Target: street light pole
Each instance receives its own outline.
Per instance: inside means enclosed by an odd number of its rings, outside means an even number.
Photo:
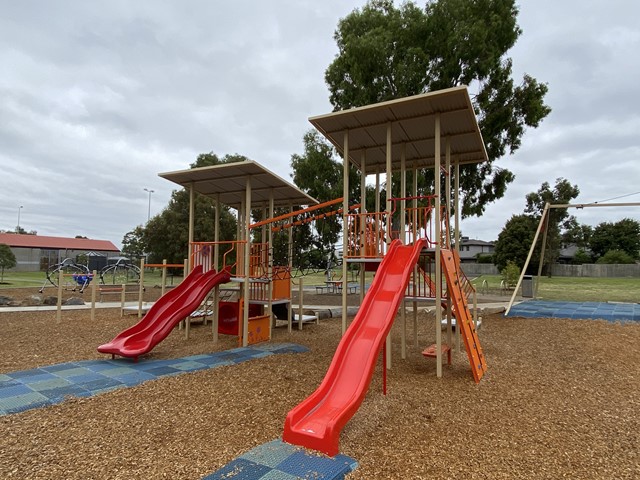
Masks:
[[[20,233],[20,218],[21,210],[23,207],[21,204],[18,208],[18,219],[17,224],[16,233]]]
[[[145,188],[143,190],[147,192],[148,192],[148,216],[147,223],[149,222],[150,218],[150,208],[151,198],[151,194],[154,193],[154,190]]]

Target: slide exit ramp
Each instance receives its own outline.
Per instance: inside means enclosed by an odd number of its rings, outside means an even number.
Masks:
[[[156,345],[166,338],[176,325],[194,311],[202,302],[212,288],[217,285],[228,282],[231,278],[229,272],[225,270],[218,272],[211,270],[203,273],[200,265],[179,285],[159,299],[136,325],[125,330],[119,334],[110,342],[98,347],[98,352],[127,357],[136,358],[151,351]]]

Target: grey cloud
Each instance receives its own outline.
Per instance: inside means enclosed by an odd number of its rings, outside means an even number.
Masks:
[[[152,215],[164,207],[174,186],[156,176],[158,172],[188,168],[199,152],[240,153],[263,163],[284,178],[290,178],[289,156],[302,150],[302,136],[310,127],[307,117],[331,111],[323,73],[336,53],[333,35],[339,19],[365,2],[333,0],[322,2],[284,0],[263,2],[153,1],[44,2],[25,0],[5,3],[0,23],[0,61],[4,68],[0,81],[0,164],[4,181],[0,196],[0,228],[14,228],[18,205],[23,203],[21,226],[47,234],[72,236],[78,234],[120,242],[125,232],[146,221],[148,196],[143,187],[156,190],[151,198]],[[638,104],[633,94],[640,71],[637,19],[639,7],[630,2],[544,2],[522,2],[520,20],[524,33],[512,52],[516,79],[525,72],[550,85],[548,100],[554,111],[539,129],[527,132],[521,150],[498,163],[514,171],[517,177],[504,199],[488,207],[486,216],[463,223],[464,234],[493,240],[510,215],[524,210],[524,195],[561,175],[580,185],[585,199],[605,199],[613,191],[637,191],[638,165]],[[602,162],[615,157],[616,163]]]

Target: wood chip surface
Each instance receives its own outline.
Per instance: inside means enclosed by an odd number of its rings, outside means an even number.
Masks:
[[[341,452],[356,459],[360,466],[348,479],[640,479],[640,324],[619,324],[588,320],[502,318],[499,314],[485,317],[479,334],[489,368],[480,384],[474,384],[466,354],[454,352],[452,366],[444,366],[443,378],[436,378],[435,361],[421,356],[422,349],[435,341],[434,319],[421,312],[418,316],[418,346],[413,345],[412,314],[408,315],[408,359],[400,359],[400,316],[393,327],[393,367],[388,376],[388,395],[383,397],[380,361],[366,399],[343,431],[340,442]],[[58,405],[0,417],[0,479],[197,479],[212,472],[248,450],[281,436],[286,413],[319,386],[340,338],[340,319],[328,319],[288,334],[286,328],[275,329],[273,342],[295,342],[310,347],[309,353],[277,355],[236,365],[161,379],[85,399],[72,398]],[[11,313],[0,311],[0,373],[77,360],[108,358],[95,350],[137,319],[133,315],[121,319],[119,310],[98,310],[95,322],[91,322],[89,311],[64,311],[61,324],[55,322],[55,312]],[[177,329],[146,358],[170,358],[235,348],[236,339],[223,336],[217,346],[212,343],[210,326],[193,325],[189,340]],[[316,305],[324,300],[308,296],[304,302]]]

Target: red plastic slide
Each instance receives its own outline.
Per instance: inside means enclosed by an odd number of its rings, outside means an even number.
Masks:
[[[394,240],[386,254],[355,318],[341,340],[325,377],[315,392],[288,413],[284,427],[283,440],[289,443],[303,446],[333,456],[338,453],[340,431],[358,409],[368,389],[381,348],[390,330],[402,299],[411,273],[425,242],[420,240],[412,246],[403,246],[399,240]]]
[[[225,283],[230,280],[230,275],[226,270],[216,273],[213,269],[203,274],[202,266],[198,266],[176,287],[160,298],[137,324],[125,330],[119,334],[110,342],[98,347],[98,352],[134,358],[147,353],[168,336],[172,329],[199,306],[211,289],[218,284]]]

